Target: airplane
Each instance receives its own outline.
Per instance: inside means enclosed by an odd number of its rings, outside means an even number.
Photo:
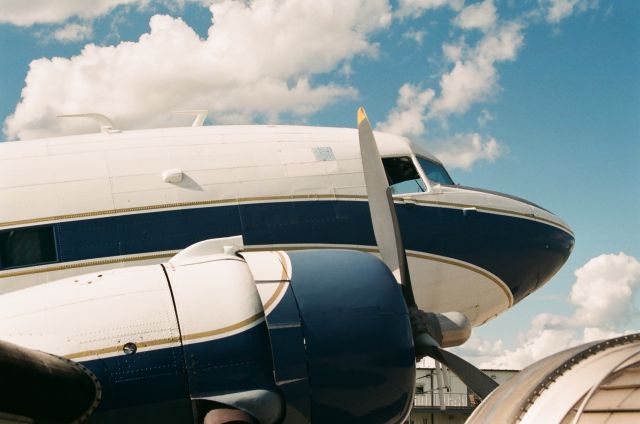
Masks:
[[[464,360],[443,349],[469,329],[462,314],[439,314],[420,310],[416,302],[392,193],[366,112],[358,110],[358,133],[370,218],[382,260],[358,250],[314,249],[294,251],[246,251],[240,237],[201,241],[181,251],[164,264],[130,267],[76,276],[7,293],[0,297],[0,417],[12,422],[132,422],[136,421],[225,423],[332,422],[402,422],[410,411],[415,383],[415,359],[428,355],[450,367],[483,398],[495,389],[496,383]]]
[[[291,251],[312,248],[347,248],[378,254],[368,211],[363,172],[355,129],[290,126],[202,126],[205,114],[198,110],[194,126],[120,132],[107,117],[95,113],[71,115],[100,121],[101,133],[0,143],[0,294],[80,274],[131,265],[158,264],[176,255],[180,250],[202,240],[242,235],[246,251],[278,250]],[[511,307],[548,281],[566,261],[574,245],[574,234],[563,220],[542,207],[513,196],[455,184],[439,159],[406,138],[375,132],[400,223],[417,305],[425,311],[463,313],[472,328],[484,323]]]

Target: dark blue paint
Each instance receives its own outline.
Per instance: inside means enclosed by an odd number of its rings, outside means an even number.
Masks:
[[[197,208],[98,218],[66,222],[55,224],[61,262],[89,259],[111,256],[134,254],[181,249],[204,239],[237,235],[242,232],[237,205],[211,208]]]
[[[184,421],[191,398],[258,389],[265,389],[281,394],[287,406],[285,422],[398,422],[411,405],[415,375],[414,350],[408,313],[399,286],[386,266],[372,255],[348,250],[316,250],[291,252],[292,279],[290,287],[269,318],[269,326],[265,322],[230,337],[171,348],[165,348],[83,362],[98,378],[103,388],[102,402],[91,420],[95,422],[130,422],[132,417],[145,422],[153,415],[157,422]],[[157,411],[166,411],[166,416],[154,415]]]
[[[299,313],[298,306],[292,288],[288,286],[285,293],[279,303],[267,317],[267,321],[273,356],[274,373],[277,384],[285,398],[287,411],[285,423],[297,423],[311,420],[311,391],[308,378],[308,368],[304,335],[302,331],[302,323]],[[296,267],[296,272],[300,271]]]
[[[99,407],[99,411],[128,408],[149,404],[159,404],[181,399],[188,400],[188,389],[183,357],[180,347],[175,347],[141,352],[131,355],[122,354],[112,357],[82,362],[82,364],[91,370],[99,380],[103,390],[102,400]]]
[[[190,392],[193,397],[205,397],[217,392],[242,391],[257,389],[276,391],[273,373],[273,364],[269,339],[266,324],[263,322],[247,330],[229,337],[208,342],[188,344],[184,345],[184,352]]]
[[[307,378],[300,380],[290,380],[279,384],[280,391],[283,395],[286,402],[286,413],[282,424],[302,424],[311,422],[311,411],[309,382]]]
[[[269,340],[265,322],[238,334],[217,340],[185,345],[184,347],[166,348],[82,362],[88,368],[96,375],[103,388],[103,397],[97,412],[101,412],[172,403],[183,401],[190,402],[190,397],[209,396],[217,393],[261,389],[278,391],[273,378],[273,368]]]
[[[301,201],[297,202],[264,203],[185,209],[89,219],[55,224],[59,261],[64,262],[113,256],[181,249],[203,239],[242,234],[246,245],[313,243],[324,244],[353,244],[369,246],[375,245],[367,203],[356,201]],[[467,261],[500,277],[510,288],[517,302],[547,280],[564,264],[573,246],[573,236],[551,225],[520,218],[480,212],[463,216],[463,210],[406,204],[396,206],[406,249]]]
[[[307,379],[307,368],[305,352],[304,337],[302,330],[302,323],[299,314],[297,305],[291,287],[288,287],[284,295],[281,300],[271,313],[267,317],[267,322],[272,348],[274,355],[274,369],[277,382],[302,378]]]
[[[291,284],[299,309],[305,339],[311,397],[311,419],[315,422],[392,422],[400,420],[411,405],[415,380],[415,353],[408,314],[400,287],[386,266],[378,259],[368,254],[352,251],[325,250],[290,252],[292,275]]]

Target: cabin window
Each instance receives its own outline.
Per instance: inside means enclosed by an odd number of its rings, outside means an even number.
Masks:
[[[43,227],[32,227],[12,230],[0,231],[0,269],[27,266],[55,262],[57,257],[53,226],[45,226]]]
[[[382,159],[389,185],[393,194],[400,194],[422,192],[426,191],[425,185],[418,173],[411,157],[393,157]]]
[[[425,175],[431,184],[435,185],[439,184],[444,185],[455,185],[448,173],[445,169],[442,164],[424,158],[416,157]]]

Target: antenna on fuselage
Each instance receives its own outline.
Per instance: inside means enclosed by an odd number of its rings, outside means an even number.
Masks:
[[[81,117],[94,119],[100,125],[100,129],[101,133],[111,134],[112,133],[118,133],[122,131],[114,128],[113,123],[108,117],[102,114],[98,113],[82,113],[80,114],[71,114],[57,115],[57,117],[62,118],[74,118]]]
[[[208,114],[208,110],[201,109],[203,110],[183,110],[173,111],[172,113],[180,115],[184,115],[195,116],[195,118],[191,126],[194,127],[203,126],[205,120]]]

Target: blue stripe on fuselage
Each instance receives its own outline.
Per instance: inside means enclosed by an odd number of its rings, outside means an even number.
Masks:
[[[375,245],[367,203],[360,201],[297,201],[289,202],[259,203],[174,210],[115,216],[57,223],[55,227],[60,262],[74,261],[113,256],[181,249],[204,239],[242,234],[246,245],[319,244]],[[396,205],[406,249],[458,259],[475,265],[496,275],[506,283],[517,301],[553,275],[566,260],[573,244],[573,236],[558,228],[538,221],[490,213],[479,212],[465,216],[460,209],[402,204]]]
[[[103,389],[103,395],[97,413],[147,406],[178,403],[182,401],[190,402],[191,397],[207,397],[222,393],[237,392],[259,389],[277,391],[273,377],[273,369],[270,346],[265,322],[239,333],[219,339],[175,347],[169,347],[146,351],[140,351],[131,355],[120,355],[81,362],[96,375]]]

